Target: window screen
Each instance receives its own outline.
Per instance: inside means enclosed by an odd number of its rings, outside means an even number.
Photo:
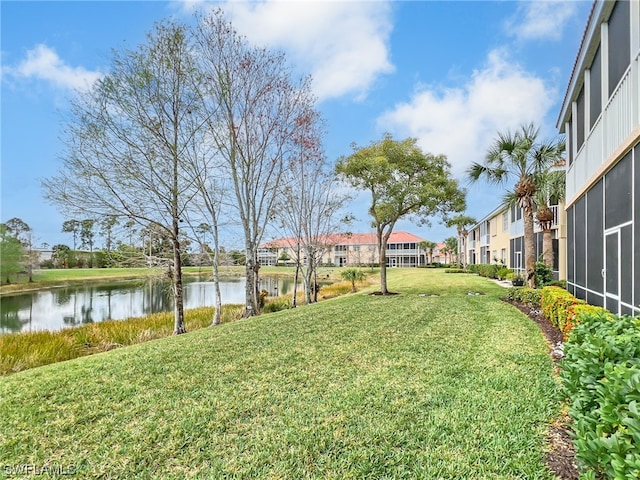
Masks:
[[[617,1],[609,19],[608,35],[609,73],[609,97],[613,93],[630,63],[630,5],[629,1]]]
[[[577,129],[576,136],[576,152],[580,150],[584,142],[585,115],[585,100],[584,89],[581,89],[577,99],[577,112],[576,125]]]
[[[600,48],[599,46],[592,63],[590,73],[590,129],[592,128],[601,112],[602,106],[602,98],[601,91],[602,87],[601,76],[601,59]]]

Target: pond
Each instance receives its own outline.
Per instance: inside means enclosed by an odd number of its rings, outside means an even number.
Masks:
[[[108,320],[119,320],[173,310],[173,301],[168,282],[136,280],[105,283],[95,283],[37,291],[14,295],[0,297],[0,334],[25,331],[48,330],[53,331],[68,327]],[[184,277],[184,309],[215,305],[214,283],[198,277]],[[244,304],[246,279],[242,278],[224,278],[220,284],[222,304]],[[293,293],[293,278],[265,277],[260,278],[261,288],[267,290],[271,296]]]

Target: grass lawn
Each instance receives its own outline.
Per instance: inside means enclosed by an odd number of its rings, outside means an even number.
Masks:
[[[544,466],[543,442],[546,427],[558,410],[556,387],[546,345],[536,325],[510,305],[498,301],[504,290],[483,278],[424,269],[394,269],[389,271],[390,289],[402,295],[383,297],[354,294],[313,305],[276,313],[17,373],[0,379],[0,457],[5,466],[31,465],[70,468],[81,478],[300,478],[553,479]],[[470,290],[486,295],[466,295]]]

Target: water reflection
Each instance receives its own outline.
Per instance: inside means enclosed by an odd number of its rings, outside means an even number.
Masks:
[[[42,330],[53,330],[112,319],[117,320],[146,315],[153,313],[173,310],[173,301],[169,283],[156,280],[144,282],[135,281],[68,287],[9,296],[0,297],[0,333]],[[192,277],[186,277],[184,287],[184,304],[186,309],[215,305],[215,292],[212,282]],[[223,303],[244,303],[245,285],[245,278],[232,278],[221,281],[221,298]],[[260,286],[272,295],[293,293],[293,280],[274,277],[263,277]]]

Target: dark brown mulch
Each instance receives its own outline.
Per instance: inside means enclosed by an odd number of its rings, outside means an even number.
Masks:
[[[550,470],[562,480],[576,480],[579,478],[577,465],[575,459],[575,452],[570,433],[570,418],[565,414],[556,420],[550,427],[547,436],[547,444],[548,450],[546,454],[547,464]],[[550,354],[555,363],[561,358],[554,354],[555,347],[562,342],[563,338],[562,332],[554,326],[544,317],[539,309],[523,304],[510,302],[537,324],[543,333],[549,345]]]
[[[370,293],[370,295],[375,296],[386,296],[399,295],[399,293],[397,292],[392,292],[382,293],[381,291],[378,291]]]

